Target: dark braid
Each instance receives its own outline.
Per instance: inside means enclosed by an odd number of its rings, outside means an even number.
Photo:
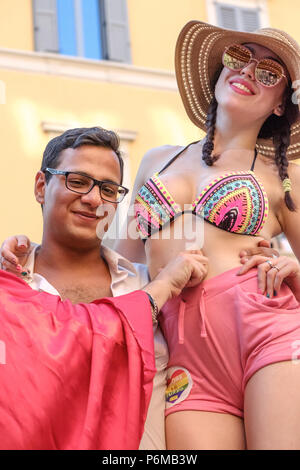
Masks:
[[[214,146],[214,139],[216,119],[217,109],[218,104],[216,98],[214,97],[209,106],[206,122],[206,127],[207,133],[204,145],[203,144],[202,158],[208,166],[212,166],[219,157],[219,155],[212,155],[213,150]]]
[[[217,109],[218,104],[216,98],[214,96],[209,106],[207,116],[206,123],[206,127],[207,133],[204,145],[202,151],[202,159],[208,166],[212,166],[218,159],[220,155],[212,155],[214,147],[215,125],[216,125]],[[213,90],[214,89],[223,68],[224,67],[220,65],[216,71],[213,78],[212,83]]]
[[[275,150],[275,163],[276,163],[281,181],[289,179],[288,168],[289,162],[286,153],[290,144],[291,126],[296,120],[299,112],[297,106],[292,103],[292,89],[290,86],[287,90],[284,102],[285,110],[284,115],[280,116],[273,114],[266,120],[261,129],[258,137],[264,139],[269,138],[273,138],[273,142]],[[284,197],[287,208],[291,211],[296,211],[296,207],[289,191],[285,191],[285,195]]]
[[[273,139],[275,150],[275,162],[278,168],[279,175],[282,181],[287,178],[289,178],[288,171],[287,171],[289,163],[286,155],[287,149],[290,143],[290,126],[288,122],[282,127],[280,133],[274,136]],[[295,211],[296,207],[293,201],[291,196],[290,191],[285,191],[285,201],[286,205],[290,211]]]

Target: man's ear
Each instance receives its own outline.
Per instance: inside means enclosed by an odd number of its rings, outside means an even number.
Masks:
[[[42,205],[44,204],[44,200],[46,183],[45,175],[42,171],[38,171],[35,178],[35,183],[34,190],[36,201]]]

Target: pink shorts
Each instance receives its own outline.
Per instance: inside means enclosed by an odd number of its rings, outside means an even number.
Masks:
[[[244,389],[248,381],[254,373],[265,366],[276,362],[293,360],[300,344],[300,306],[288,286],[284,284],[276,297],[270,299],[258,292],[257,277],[257,270],[253,269],[243,276],[235,276],[239,268],[235,268],[204,282],[195,288],[185,289],[180,296],[168,302],[162,310],[160,323],[168,344],[170,359],[168,365],[168,385],[166,393],[166,415],[176,411],[189,410],[209,411],[233,414],[243,418]]]

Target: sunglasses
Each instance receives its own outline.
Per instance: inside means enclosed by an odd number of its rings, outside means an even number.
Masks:
[[[254,58],[251,51],[245,46],[237,44],[233,44],[225,48],[222,58],[223,65],[227,68],[234,71],[239,71],[249,65],[252,61],[256,62],[255,71],[255,78],[260,84],[266,87],[275,87],[284,77],[288,83],[288,81],[281,64],[274,60],[268,58],[264,58],[259,60]]]

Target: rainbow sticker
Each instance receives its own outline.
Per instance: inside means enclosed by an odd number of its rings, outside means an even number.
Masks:
[[[186,399],[189,394],[192,387],[193,383],[191,376],[188,370],[184,368],[174,367],[168,369],[167,380],[167,388],[165,393],[166,407],[167,408],[174,405],[179,403]]]

